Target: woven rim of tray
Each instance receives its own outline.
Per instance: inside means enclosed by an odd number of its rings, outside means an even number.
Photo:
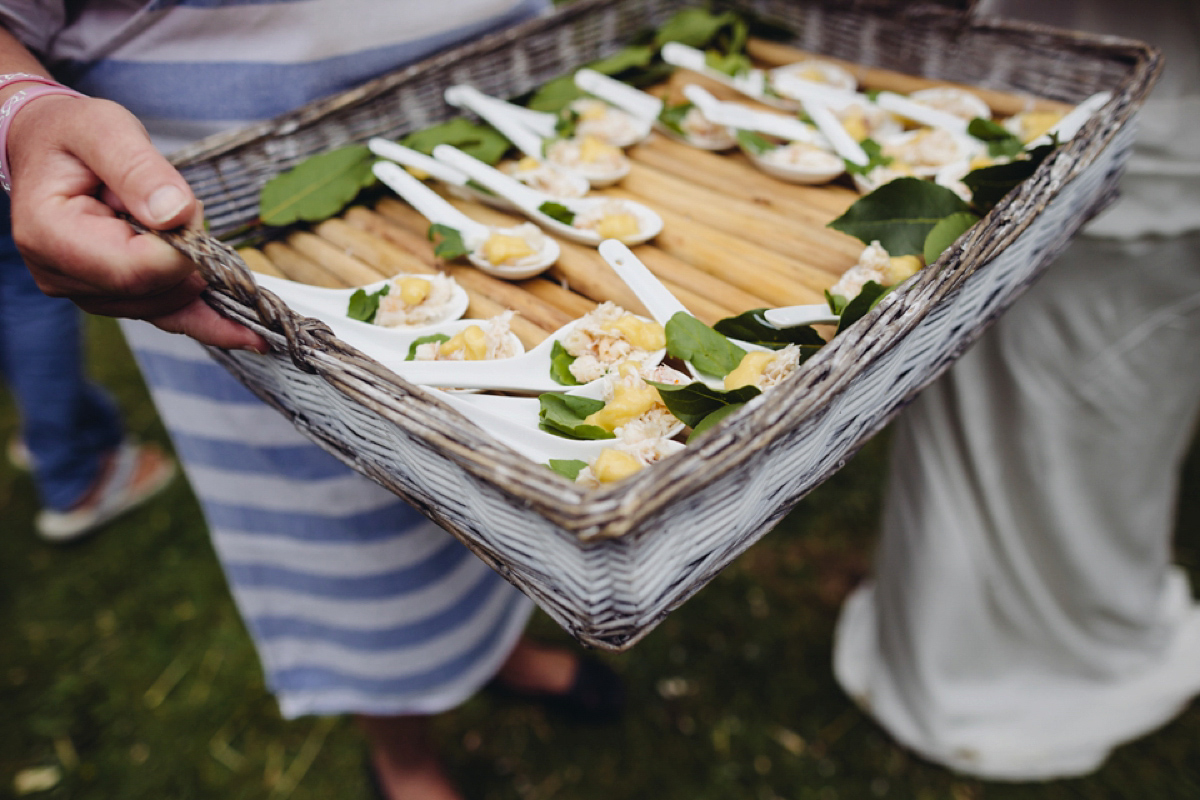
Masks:
[[[258,287],[248,269],[232,249],[204,235],[172,234],[169,239],[198,263],[210,284],[209,301],[224,313],[260,332],[300,369],[320,376],[335,388],[438,449],[459,466],[560,527],[588,539],[623,535],[682,497],[699,492],[817,412],[836,394],[846,391],[889,343],[908,332],[941,300],[953,292],[970,273],[1010,244],[1068,181],[1094,159],[1145,98],[1161,66],[1159,53],[1141,42],[1069,32],[1021,23],[977,20],[971,26],[1008,35],[1034,36],[1080,50],[1120,56],[1130,62],[1129,77],[1106,106],[1073,140],[1046,159],[1039,169],[915,280],[822,349],[798,373],[770,392],[771,402],[757,402],[725,421],[688,449],[620,483],[587,491],[501,444],[428,391],[412,385],[340,340],[323,323],[296,315],[274,295]],[[605,0],[584,0],[549,17],[526,23],[257,126],[205,140],[172,158],[177,167],[195,163],[254,141],[318,121],[333,109],[364,103],[426,69],[511,45],[528,33],[568,16],[585,14]],[[388,477],[366,464],[365,472],[390,488]],[[286,415],[295,413],[269,397]]]

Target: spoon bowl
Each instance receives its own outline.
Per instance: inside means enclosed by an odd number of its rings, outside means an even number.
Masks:
[[[389,162],[378,162],[372,167],[375,175],[432,223],[444,225],[459,231],[468,253],[467,259],[480,270],[496,277],[513,280],[530,278],[542,273],[557,261],[561,252],[558,243],[535,230],[527,231],[517,228],[502,228],[484,225],[468,217],[423,183],[396,164]],[[518,259],[513,263],[494,262],[487,255],[487,243],[497,236],[524,241],[526,247],[534,250],[533,254]]]
[[[434,151],[434,157],[457,168],[476,181],[509,200],[528,217],[546,229],[573,241],[595,247],[606,237],[588,225],[605,214],[628,213],[635,221],[635,231],[620,238],[628,244],[637,244],[650,240],[662,230],[663,224],[662,218],[650,208],[635,201],[600,197],[570,198],[552,198],[520,182],[449,145],[439,145]],[[570,218],[569,222],[546,214],[547,202],[561,207]]]

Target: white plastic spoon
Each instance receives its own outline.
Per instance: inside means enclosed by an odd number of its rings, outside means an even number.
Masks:
[[[457,107],[469,109],[498,130],[528,157],[544,162],[556,170],[577,175],[587,180],[592,186],[599,187],[614,184],[626,176],[631,168],[630,162],[623,154],[614,167],[597,167],[586,163],[566,164],[554,159],[555,148],[549,144],[555,140],[544,136],[527,126],[523,112],[528,110],[487,95],[466,84],[460,84],[448,88],[444,94],[447,103]]]
[[[675,314],[682,313],[693,316],[645,265],[623,244],[615,240],[606,240],[599,248],[599,253],[629,287],[648,310],[653,318],[665,327]],[[690,362],[684,362],[692,376],[711,388],[724,389],[724,378],[710,375],[699,370]],[[770,349],[751,343],[729,338],[732,343],[746,350],[770,351]]]
[[[786,110],[796,110],[797,106],[796,101],[766,92],[769,82],[767,73],[760,69],[752,69],[743,74],[732,77],[708,66],[704,51],[676,42],[670,42],[663,45],[660,54],[667,63],[702,74],[762,103]]]
[[[558,260],[561,250],[556,241],[529,228],[537,237],[528,237],[518,228],[501,228],[485,225],[468,217],[423,183],[398,165],[390,162],[378,162],[372,166],[375,175],[432,223],[444,225],[459,231],[468,250],[468,260],[480,270],[497,277],[516,280],[533,277],[545,271]],[[495,264],[485,255],[485,245],[494,234],[524,239],[537,238],[538,251],[524,263],[510,264]]]
[[[701,149],[710,150],[724,150],[736,146],[736,138],[726,126],[718,126],[712,136],[689,132],[684,126],[682,135],[661,121],[661,117],[665,104],[660,98],[596,71],[584,68],[575,72],[575,83],[582,90],[623,109],[631,115],[643,120],[660,132]],[[701,108],[696,107],[695,112],[708,119]]]
[[[875,102],[880,107],[925,126],[945,129],[958,135],[966,135],[969,121],[953,114],[939,110],[896,93],[884,91],[879,93]]]
[[[1112,96],[1110,92],[1105,91],[1094,94],[1083,101],[1070,111],[1044,134],[1028,144],[1025,149],[1030,149],[1053,142],[1051,136],[1057,135],[1060,142],[1066,142],[1073,138],[1092,116],[1108,103]]]
[[[547,229],[573,241],[592,246],[598,246],[604,237],[595,230],[577,225],[580,220],[587,222],[598,214],[604,214],[609,208],[631,213],[637,224],[637,232],[624,238],[627,243],[638,244],[653,238],[662,230],[663,220],[657,213],[643,204],[630,200],[600,197],[570,198],[553,198],[526,185],[449,145],[439,145],[433,152],[434,157],[445,162],[467,174],[470,178],[509,200],[531,219]],[[575,217],[572,225],[549,216],[541,209],[547,202],[561,205]]]
[[[820,324],[837,324],[840,318],[830,310],[827,304],[821,303],[781,307],[766,310],[764,316],[768,322],[777,327],[781,328]]]

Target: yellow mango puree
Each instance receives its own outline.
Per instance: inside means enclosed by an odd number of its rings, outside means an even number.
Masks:
[[[395,283],[401,300],[408,306],[416,306],[421,304],[430,294],[432,286],[429,280],[417,277],[406,277]]]
[[[591,466],[593,474],[602,483],[612,483],[626,478],[640,470],[643,465],[636,458],[622,451],[611,449],[604,449]]]
[[[585,163],[592,163],[610,159],[620,153],[619,149],[594,136],[584,136],[580,144],[580,160]]]
[[[758,378],[762,376],[775,354],[773,352],[751,351],[746,354],[736,368],[726,375],[724,382],[725,389],[729,390],[736,389],[755,384]]]
[[[459,351],[463,352],[465,360],[485,360],[487,355],[487,348],[486,333],[477,325],[471,325],[440,345],[439,352],[442,356],[449,356]]]
[[[483,255],[491,264],[500,265],[514,263],[537,253],[523,237],[497,233],[493,233],[484,244],[482,248]]]
[[[621,337],[635,347],[649,351],[660,350],[666,346],[664,328],[656,322],[641,319],[633,315],[625,314],[614,322],[603,325],[603,329],[609,331],[617,331]]]
[[[923,267],[923,260],[915,255],[890,257],[888,266],[883,272],[883,285],[892,286],[905,280],[918,272]]]
[[[618,385],[611,400],[601,409],[587,416],[584,423],[597,426],[612,433],[617,428],[646,413],[658,405],[662,405],[662,401],[657,389],[649,385],[638,388]]]

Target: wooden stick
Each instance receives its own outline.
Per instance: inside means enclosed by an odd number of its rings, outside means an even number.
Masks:
[[[772,299],[778,304],[804,303],[808,300],[781,300],[781,292],[787,296],[823,297],[823,291],[836,281],[836,276],[831,273],[794,260],[754,243],[694,221],[667,209],[659,208],[659,212],[664,220],[664,228],[654,241],[663,250],[706,272],[715,275],[756,295]],[[779,278],[777,282],[758,284],[766,281],[769,274]]]
[[[810,58],[818,58],[840,64],[853,73],[864,89],[886,90],[906,94],[922,89],[941,86],[950,86],[964,89],[975,94],[989,106],[995,115],[1003,117],[1026,111],[1056,111],[1064,113],[1071,109],[1070,105],[1030,95],[992,90],[950,82],[930,79],[878,68],[869,67],[809,52],[776,42],[751,38],[747,46],[747,52],[752,58],[769,66],[779,66]]]
[[[545,340],[551,331],[542,328],[515,313],[510,322],[510,329],[520,339],[527,349],[535,346]],[[472,295],[467,311],[467,318],[486,320],[507,310],[503,305],[491,299],[481,295]]]
[[[793,213],[818,225],[823,225],[845,211],[859,196],[855,190],[836,184],[813,186],[785,183],[754,168],[742,153],[721,154],[698,150],[664,136],[653,135],[628,151],[631,159],[682,178],[695,184],[764,206],[780,205],[795,209]]]
[[[359,259],[378,272],[390,277],[400,274],[428,274],[432,268],[418,257],[384,239],[352,225],[343,219],[333,218],[316,225],[315,232],[346,253]]]
[[[287,240],[289,245],[335,274],[352,286],[360,286],[376,282],[389,276],[374,269],[358,259],[351,256],[329,242],[313,233],[302,231],[297,231],[289,236]]]
[[[688,287],[694,292],[733,313],[770,306],[772,302],[751,293],[711,274],[703,271],[651,245],[640,245],[632,250],[650,271],[665,282]]]
[[[423,232],[419,233],[408,227],[390,212],[393,207],[413,211],[397,201],[386,198],[376,204],[374,211],[361,207],[353,207],[343,216],[348,225],[370,232],[383,220],[389,223],[390,227],[387,240],[426,265],[430,270],[439,270],[443,261],[434,254],[434,244],[430,242]]]
[[[691,219],[749,240],[768,248],[839,275],[857,260],[862,248],[861,244],[831,229],[802,224],[762,207],[688,182],[682,179],[640,164],[634,164],[630,174],[621,182],[621,188],[642,199],[653,209],[669,208]]]
[[[522,289],[563,311],[572,318],[578,318],[593,310],[597,306],[596,302],[569,290],[558,283],[545,277],[538,277],[519,282]]]
[[[287,279],[286,275],[267,258],[260,250],[249,247],[237,248],[238,253],[252,271],[278,278]]]
[[[282,242],[275,241],[266,243],[263,249],[267,258],[290,280],[325,288],[345,288],[351,285],[340,277]]]

